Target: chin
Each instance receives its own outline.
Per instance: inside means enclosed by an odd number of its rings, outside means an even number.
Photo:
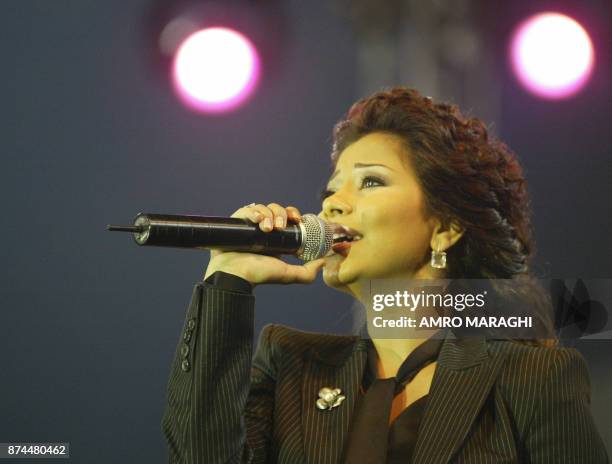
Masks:
[[[338,255],[332,255],[332,256],[325,258],[325,262],[322,275],[325,284],[332,288],[350,293],[352,293],[348,288],[349,284],[354,283],[357,279],[355,273],[350,271],[350,268],[345,265],[346,258],[344,258]]]

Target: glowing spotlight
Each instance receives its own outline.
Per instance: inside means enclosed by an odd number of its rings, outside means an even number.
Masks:
[[[542,97],[554,99],[568,97],[579,91],[588,81],[594,65],[594,53],[591,41],[587,33],[581,25],[571,18],[563,14],[548,12],[533,16],[517,27],[512,40],[511,51],[513,68],[520,82],[531,92]]]
[[[252,94],[259,79],[260,63],[257,52],[249,40],[241,34],[229,28],[214,27],[201,30],[189,36],[178,49],[174,61],[173,76],[175,89],[181,100],[189,106],[199,111],[215,113],[233,109],[246,101]]]

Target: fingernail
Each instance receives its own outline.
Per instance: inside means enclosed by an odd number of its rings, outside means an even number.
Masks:
[[[263,222],[264,228],[267,229],[271,229],[273,228],[271,219],[270,218],[266,218]]]
[[[277,217],[276,220],[276,226],[279,227],[283,227],[284,223],[283,218],[281,217]]]

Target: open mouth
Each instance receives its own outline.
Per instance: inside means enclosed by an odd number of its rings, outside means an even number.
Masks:
[[[333,235],[333,243],[332,248],[333,252],[346,256],[347,255],[352,243],[356,242],[362,239],[362,235],[353,229],[342,225],[338,225]]]
[[[342,242],[351,242],[360,240],[363,236],[361,234],[347,226],[337,224],[333,236],[333,240],[334,244]]]

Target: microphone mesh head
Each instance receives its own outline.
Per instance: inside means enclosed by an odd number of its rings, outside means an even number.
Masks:
[[[302,216],[301,228],[302,230],[302,244],[301,251],[297,256],[304,261],[311,261],[325,256],[329,251],[333,244],[333,227],[314,214],[306,214]]]

